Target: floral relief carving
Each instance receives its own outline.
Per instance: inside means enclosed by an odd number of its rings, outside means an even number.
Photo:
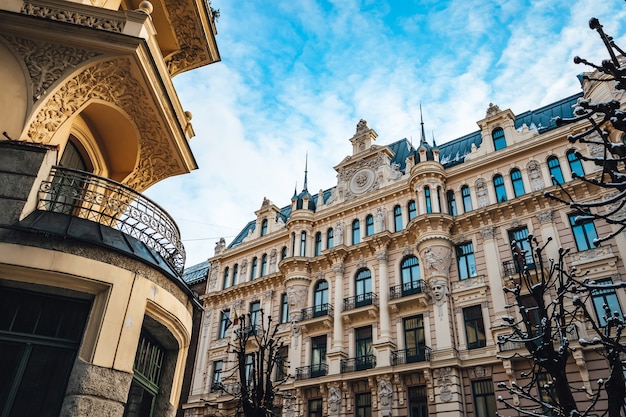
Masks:
[[[30,40],[11,36],[4,36],[6,40],[10,43],[17,55],[21,57],[29,73],[33,87],[33,99],[37,100],[46,93],[47,89],[56,81],[57,81],[68,68],[72,69],[78,66],[83,62],[101,54],[78,48],[49,43],[36,43]]]
[[[204,41],[197,35],[205,31],[197,28],[195,23],[200,19],[193,15],[197,12],[189,5],[193,3],[174,0],[170,0],[165,2],[169,18],[175,31],[176,37],[181,49],[166,57],[165,59],[169,74],[173,76],[185,70],[197,67],[201,65],[209,60],[209,56],[204,46]]]
[[[138,165],[124,183],[135,190],[141,191],[160,179],[183,171],[179,161],[171,152],[168,146],[163,146],[162,139],[168,136],[149,103],[148,99],[137,81],[130,76],[130,63],[126,58],[101,63],[87,68],[60,87],[45,103],[30,125],[28,136],[32,142],[49,143],[53,135],[62,123],[72,116],[86,103],[91,100],[100,100],[117,105],[129,115],[139,128],[139,144],[141,155]]]
[[[49,5],[38,4],[32,2],[25,2],[22,6],[21,13],[27,15],[45,18],[47,19],[60,21],[93,28],[115,32],[122,32],[124,25],[124,21],[115,19],[101,17],[85,14],[70,10],[52,7]]]

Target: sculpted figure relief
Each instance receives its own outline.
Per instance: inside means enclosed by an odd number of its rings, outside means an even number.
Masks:
[[[337,387],[333,386],[329,390],[328,398],[329,412],[332,414],[336,414],[340,411],[341,397],[341,391]]]
[[[392,392],[393,394],[391,383],[387,380],[382,379],[379,383],[378,390],[378,396],[382,407],[387,407],[391,405]]]

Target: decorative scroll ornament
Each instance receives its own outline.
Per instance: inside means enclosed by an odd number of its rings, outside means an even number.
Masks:
[[[32,16],[40,17],[52,20],[66,22],[87,27],[115,32],[122,32],[125,22],[120,19],[105,18],[69,10],[65,8],[58,8],[54,7],[49,4],[36,4],[39,2],[27,1],[22,5],[21,13]]]
[[[78,66],[83,62],[100,55],[99,53],[78,48],[49,43],[36,43],[30,40],[11,36],[4,36],[6,40],[10,43],[17,55],[21,57],[29,73],[33,87],[32,95],[35,101],[42,97],[53,83],[58,80],[67,69],[73,69]]]
[[[197,27],[195,22],[200,21],[195,15],[196,11],[190,6],[195,3],[186,1],[174,0],[170,0],[165,2],[169,18],[171,21],[171,25],[175,30],[176,37],[178,42],[181,46],[179,50],[171,55],[166,57],[165,59],[169,74],[173,76],[183,71],[198,67],[209,62],[209,56],[202,40],[198,35],[204,33],[203,29]]]

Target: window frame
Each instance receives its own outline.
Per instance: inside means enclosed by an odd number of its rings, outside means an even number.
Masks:
[[[606,327],[607,323],[603,318],[604,316],[603,304],[606,302],[609,307],[617,305],[618,310],[612,309],[610,311],[619,311],[622,321],[624,316],[623,311],[619,302],[619,298],[615,289],[613,288],[609,288],[605,289],[594,289],[590,291],[592,304],[600,327]],[[611,278],[604,278],[596,281],[596,285],[611,285],[613,283]],[[608,303],[607,296],[608,295],[614,298],[614,303]],[[602,301],[602,305],[596,302],[601,299]]]
[[[474,252],[473,247],[473,241],[468,241],[455,246],[455,252],[457,260],[457,267],[459,280],[464,280],[472,278],[478,276],[477,271]]]
[[[280,323],[287,323],[291,321],[289,308],[288,297],[287,293],[282,293],[281,296],[281,302],[280,319]]]
[[[578,252],[592,249],[598,246],[594,245],[594,240],[598,238],[597,232],[594,221],[591,219],[587,219],[576,223],[576,219],[579,215],[579,213],[572,213],[567,215],[568,217],[574,239]]]
[[[552,155],[546,159],[546,163],[547,163],[553,185],[564,184],[564,179],[559,159],[556,155]]]
[[[494,150],[496,151],[507,148],[507,144],[504,129],[500,127],[497,127],[492,130],[491,134],[494,147]]]
[[[360,235],[360,222],[358,219],[354,219],[352,223],[351,233],[352,237],[352,245],[356,245],[360,243],[361,242]]]
[[[228,331],[232,322],[231,323],[230,316],[230,310],[228,309],[226,310],[222,310],[220,316],[220,324],[218,330],[218,339],[222,339],[226,337],[227,337]]]
[[[374,216],[370,214],[366,216],[366,221],[365,236],[370,236],[374,234],[375,233],[374,226]]]
[[[427,214],[431,214],[433,212],[432,208],[432,204],[431,191],[429,186],[424,186],[424,192],[425,206],[426,212]]]
[[[394,231],[397,232],[402,231],[403,229],[402,209],[400,205],[396,205],[393,210],[394,218]]]
[[[415,200],[410,200],[407,204],[408,216],[409,222],[414,219],[417,215],[417,205]]]
[[[473,209],[471,197],[471,190],[469,186],[464,184],[461,188],[462,199],[464,212],[465,213],[472,211]]]
[[[496,199],[497,203],[507,202],[507,195],[504,181],[504,177],[500,174],[494,175],[492,180],[493,182]]]
[[[566,156],[572,177],[572,179],[583,177],[585,174],[581,159],[576,156],[576,149],[570,149],[566,152]]]
[[[510,172],[510,176],[513,190],[515,197],[520,197],[526,194],[521,171],[517,168],[513,168]]]
[[[496,399],[495,397],[493,381],[492,379],[483,379],[479,380],[475,380],[471,381],[472,395],[475,417],[492,417],[496,415],[497,409]]]
[[[462,308],[462,313],[466,337],[467,349],[469,350],[482,348],[486,346],[487,336],[486,336],[484,320],[482,312],[482,307],[479,303],[478,305],[470,306]]]
[[[326,248],[329,249],[333,248],[334,244],[334,232],[333,228],[329,228],[327,229],[326,238]]]
[[[261,227],[260,234],[261,237],[266,236],[268,232],[268,219],[266,218],[264,218],[261,223]]]

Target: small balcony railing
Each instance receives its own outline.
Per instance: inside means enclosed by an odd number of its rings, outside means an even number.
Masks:
[[[328,366],[324,363],[319,363],[321,364],[316,364],[308,366],[296,368],[296,380],[302,380],[319,377],[327,375],[328,371]]]
[[[260,335],[260,334],[262,330],[261,326],[257,325],[248,325],[241,328],[235,329],[235,334],[237,338],[240,338]]]
[[[211,383],[210,392],[214,393],[218,393],[220,395],[226,395],[226,394],[234,396],[240,394],[241,390],[241,384],[236,382],[234,383],[229,383],[225,384],[220,382]]]
[[[378,306],[378,299],[377,294],[372,292],[367,293],[349,297],[344,299],[343,311],[346,311],[361,307],[370,305],[374,305]]]
[[[301,310],[302,317],[301,320],[307,320],[319,317],[328,316],[333,316],[333,305],[326,303],[321,305],[308,308]]]
[[[526,349],[525,342],[518,337],[510,335],[503,335],[498,338],[497,344],[499,351],[502,352],[522,349]],[[579,340],[580,336],[578,328],[575,324],[569,324],[565,330],[565,336],[570,342]],[[542,335],[540,331],[536,330],[530,335],[536,345],[540,345],[542,342]],[[558,334],[553,334],[553,342],[558,342],[559,337]]]
[[[374,368],[376,365],[376,357],[373,355],[366,355],[347,359],[342,359],[340,362],[340,373],[348,373],[360,371]]]
[[[422,286],[423,284],[421,280],[410,282],[390,287],[390,299],[392,300],[408,296],[415,294],[422,293]]]
[[[517,263],[513,260],[502,261],[503,273],[506,276],[515,276],[519,273],[519,269]],[[529,270],[534,270],[536,267],[531,256],[526,261],[526,265]]]
[[[179,229],[168,213],[155,203],[129,187],[106,178],[83,171],[60,167],[53,167],[47,180],[42,181],[39,191],[38,210],[60,213],[98,223],[115,229],[140,241],[160,254],[168,265],[178,274],[182,274],[185,262],[185,252],[180,237]]]
[[[430,361],[431,359],[432,349],[426,345],[418,347],[395,351],[391,351],[391,362],[392,366],[412,363]]]

